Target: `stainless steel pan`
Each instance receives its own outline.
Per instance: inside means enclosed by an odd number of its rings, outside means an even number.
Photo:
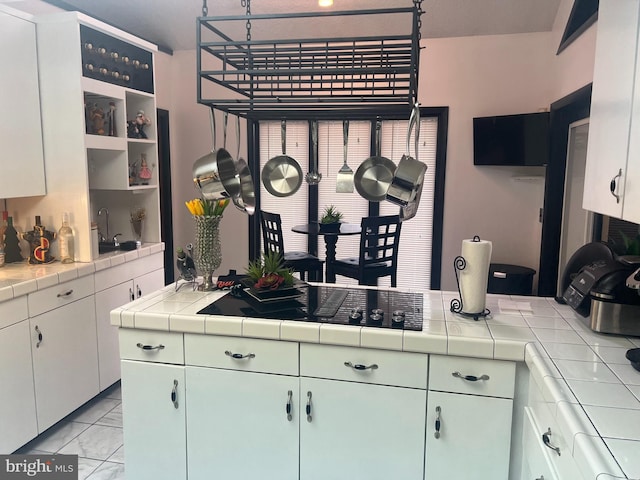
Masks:
[[[281,128],[282,154],[270,159],[264,166],[261,175],[262,182],[266,190],[273,195],[279,197],[284,197],[292,195],[300,188],[303,177],[302,169],[296,160],[286,154],[286,121],[282,119]]]
[[[358,193],[364,198],[372,202],[378,202],[382,201],[386,198],[387,192],[393,178],[396,167],[393,161],[385,157],[381,156],[380,139],[381,122],[377,120],[376,125],[375,141],[376,143],[376,155],[368,158],[360,165],[356,171],[354,178],[355,187]]]
[[[194,183],[205,199],[213,200],[235,196],[240,194],[241,189],[240,180],[233,157],[225,148],[215,148],[216,134],[215,114],[213,107],[210,110],[210,118],[212,133],[212,142],[213,146],[212,151],[196,160],[193,165],[192,171]]]
[[[401,206],[405,207],[413,202],[419,202],[419,194],[421,185],[424,179],[424,175],[427,169],[427,165],[410,156],[410,138],[412,130],[415,128],[415,155],[418,156],[419,138],[419,105],[416,103],[411,113],[407,138],[406,152],[402,157],[397,167],[392,181],[387,192],[386,199],[391,202]]]
[[[241,137],[240,132],[240,117],[236,116],[236,132],[238,148],[237,149],[237,155],[236,168],[239,173],[239,177],[241,186],[241,190],[240,195],[234,196],[232,198],[234,205],[240,210],[250,215],[253,215],[255,211],[255,188],[251,173],[246,161],[240,157],[240,141]]]

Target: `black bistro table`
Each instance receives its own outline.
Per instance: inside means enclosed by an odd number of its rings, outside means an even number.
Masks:
[[[321,234],[324,238],[326,249],[326,264],[325,281],[328,283],[335,283],[336,279],[333,269],[333,263],[336,259],[336,246],[339,236],[348,235],[359,235],[361,231],[361,226],[356,224],[346,223],[340,223],[338,228],[330,229],[321,228],[319,223],[312,223],[293,226],[292,231],[298,233],[317,236]]]

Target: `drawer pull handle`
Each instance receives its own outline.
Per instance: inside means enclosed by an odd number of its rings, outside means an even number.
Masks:
[[[535,479],[536,480],[545,480],[543,475],[541,475],[541,476]]]
[[[224,354],[234,359],[248,359],[255,358],[256,355],[253,353],[249,353],[245,355],[243,355],[239,353],[232,353],[232,352],[227,350],[227,351],[223,352],[226,353]]]
[[[64,292],[56,294],[58,298],[64,297],[68,297],[73,294],[73,289],[70,289]]]
[[[308,398],[306,406],[306,412],[307,420],[310,424],[312,421],[312,417],[311,413],[312,407],[311,401],[312,397],[312,392],[308,390],[307,395]]]
[[[142,292],[139,286],[140,285],[136,285],[138,299],[139,298],[142,296]]]
[[[166,347],[162,344],[155,346],[139,343],[137,343],[137,347],[143,350],[161,350],[165,348]]]
[[[130,298],[131,301],[134,301],[135,300],[135,296],[132,288],[129,288]]]
[[[38,326],[36,324],[35,329],[35,330],[38,336],[38,340],[36,344],[36,348],[40,348],[39,347],[43,340],[43,336]]]
[[[559,456],[561,456],[560,449],[559,447],[553,446],[550,442],[550,438],[549,438],[552,434],[551,430],[552,429],[548,428],[547,432],[542,434],[542,440],[545,446],[555,451],[558,455]]]
[[[288,421],[292,421],[292,413],[291,415],[292,409],[292,390],[288,390],[288,397],[286,405],[286,409],[287,419]]]
[[[377,364],[372,364],[367,366],[360,364],[355,364],[355,365],[348,361],[343,363],[345,364],[344,365],[358,371],[371,370],[375,370],[379,368]]]
[[[479,381],[486,381],[490,379],[489,375],[484,374],[478,377],[479,376],[469,375],[464,375],[459,372],[455,371],[457,372],[452,372],[452,376],[458,378],[462,379],[466,381],[474,382]]]
[[[616,198],[616,203],[620,203],[620,195],[616,193],[617,187],[617,179],[621,177],[622,175],[622,169],[619,169],[619,170],[618,174],[613,177],[610,183],[610,191],[612,195]]]
[[[178,380],[174,379],[173,386],[173,388],[171,392],[171,400],[174,406],[174,408],[178,409],[179,403],[178,405],[177,394]]]
[[[436,439],[440,439],[441,421],[440,416],[441,412],[441,408],[440,406],[436,406],[435,412],[436,410],[435,430],[434,436]]]

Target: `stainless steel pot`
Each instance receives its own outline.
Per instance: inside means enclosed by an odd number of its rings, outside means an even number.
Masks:
[[[225,148],[215,148],[216,134],[215,114],[212,106],[210,113],[210,117],[212,133],[212,140],[213,148],[211,152],[201,157],[194,162],[192,169],[194,183],[205,199],[214,200],[223,198],[232,197],[241,193],[241,187],[240,180],[233,157]]]
[[[376,155],[368,158],[360,165],[356,171],[354,178],[355,187],[358,193],[364,198],[372,202],[380,202],[386,198],[387,192],[393,178],[396,167],[393,161],[385,157],[381,156],[380,138],[381,122],[377,120],[375,137],[376,145]]]
[[[286,120],[281,121],[281,129],[282,154],[270,159],[264,166],[261,175],[262,182],[266,190],[273,195],[279,197],[284,197],[292,195],[300,188],[303,177],[302,169],[296,160],[286,154]]]
[[[391,202],[401,206],[405,207],[413,202],[419,202],[420,198],[421,188],[427,168],[427,165],[417,160],[419,143],[419,106],[416,102],[411,114],[407,136],[406,152],[402,157],[397,167],[392,181],[387,192],[386,199]],[[415,127],[415,152],[416,158],[411,157],[410,152],[410,140],[411,132]],[[417,211],[417,204],[415,207]]]

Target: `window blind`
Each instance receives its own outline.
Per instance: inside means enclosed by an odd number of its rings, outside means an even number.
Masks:
[[[308,223],[308,189],[307,184],[304,180],[298,191],[292,195],[285,197],[277,197],[270,194],[265,188],[260,178],[256,180],[260,185],[260,194],[261,210],[281,214],[284,246],[287,251],[307,251],[308,240],[306,235],[295,233],[290,230],[294,225]],[[299,163],[304,176],[309,170],[309,124],[305,121],[286,121],[286,154],[294,159]],[[282,154],[281,135],[281,121],[265,121],[260,123],[260,172],[269,159]],[[262,245],[262,236],[259,241]],[[265,251],[263,245],[261,251]]]

